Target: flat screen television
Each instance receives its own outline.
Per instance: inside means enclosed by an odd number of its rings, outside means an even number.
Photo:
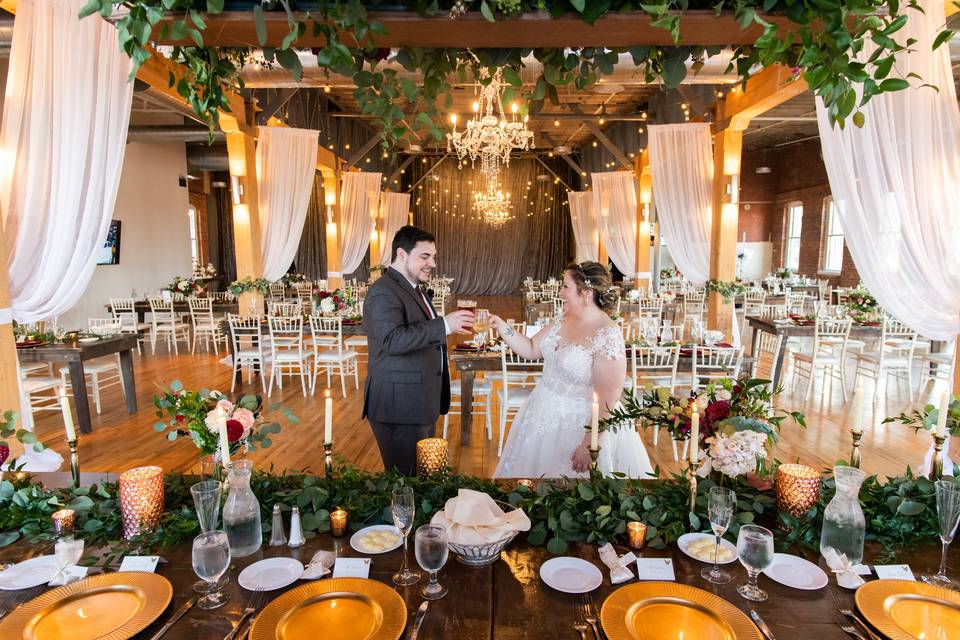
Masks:
[[[109,229],[106,240],[98,256],[97,265],[115,265],[120,263],[121,220],[112,220]]]

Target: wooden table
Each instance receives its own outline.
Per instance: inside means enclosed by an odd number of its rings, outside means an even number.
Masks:
[[[81,433],[87,434],[93,431],[83,361],[119,353],[121,374],[128,413],[136,413],[137,407],[133,361],[133,352],[137,347],[138,337],[132,333],[104,337],[95,342],[87,343],[73,342],[59,343],[17,350],[20,363],[37,362],[63,362],[67,363]]]
[[[808,338],[813,338],[815,333],[815,324],[799,325],[792,321],[788,322],[777,322],[773,320],[749,315],[747,319],[754,332],[752,349],[751,353],[756,355],[759,347],[760,332],[764,332],[782,337],[774,366],[773,384],[776,389],[782,376],[782,370],[786,347],[787,338],[791,337]],[[855,337],[859,339],[875,339],[880,337],[881,331],[881,325],[866,325],[853,323],[850,332],[850,337]]]
[[[228,301],[214,300],[212,304],[212,312],[215,314],[239,313],[239,303],[236,301]],[[151,312],[149,301],[145,300],[139,300],[134,303],[134,309],[137,315],[137,323],[144,323],[146,314]],[[173,302],[173,312],[180,314],[190,314],[189,303],[185,300]],[[105,305],[108,312],[113,313],[112,306],[109,304]]]
[[[502,552],[500,560],[488,567],[470,568],[456,561],[452,554],[439,574],[439,581],[450,589],[447,596],[431,603],[418,640],[568,640],[578,637],[572,626],[574,607],[580,603],[580,596],[558,592],[545,585],[539,576],[540,565],[552,557],[543,547],[528,546],[522,533]],[[840,628],[836,599],[853,608],[853,592],[838,588],[831,574],[829,587],[816,591],[794,590],[761,576],[758,585],[771,595],[767,602],[750,603],[738,595],[735,588],[746,581],[745,571],[737,562],[724,566],[734,577],[727,585],[713,585],[700,578],[700,570],[707,565],[688,558],[674,544],[663,550],[646,550],[637,554],[647,558],[672,557],[677,581],[718,595],[746,613],[754,608],[771,628],[778,640],[842,640],[848,638]],[[221,640],[238,621],[252,594],[239,586],[236,578],[246,566],[267,557],[293,557],[306,564],[317,550],[335,551],[339,557],[372,557],[370,578],[393,588],[391,577],[401,566],[402,548],[382,555],[366,556],[349,547],[349,535],[336,539],[325,533],[310,539],[299,549],[263,546],[259,552],[247,557],[233,559],[227,575],[229,602],[217,610],[203,611],[195,607],[171,627],[162,640]],[[162,559],[156,570],[173,584],[173,599],[163,614],[134,639],[149,640],[185,601],[193,596],[191,587],[196,578],[192,570],[190,543],[158,551]],[[603,583],[591,595],[598,612],[606,597],[624,585],[612,585],[593,545],[572,542],[566,555],[584,558],[602,569]],[[915,572],[935,570],[939,561],[939,545],[933,542],[920,548],[905,550],[900,562],[909,563]],[[30,545],[22,540],[0,550],[0,562],[16,562],[52,552],[52,543]],[[420,584],[396,588],[407,607],[407,634],[422,599],[418,593],[427,578],[423,571]],[[960,552],[955,544],[948,558],[948,573],[955,578],[960,570]],[[0,592],[0,610],[12,605],[20,592]],[[268,602],[289,590],[308,583],[300,580],[292,586],[268,593]],[[874,563],[878,549],[867,544],[865,562]],[[825,568],[824,562],[812,553],[807,558]],[[411,545],[408,562],[418,570]],[[318,638],[337,638],[318,629]],[[628,550],[624,547],[616,547],[621,554]],[[636,578],[624,584],[637,584]]]

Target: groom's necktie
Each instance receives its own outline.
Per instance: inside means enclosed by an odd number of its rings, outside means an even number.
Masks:
[[[417,285],[416,290],[418,299],[421,303],[423,309],[427,315],[429,319],[434,319],[436,316],[423,290],[421,285]]]

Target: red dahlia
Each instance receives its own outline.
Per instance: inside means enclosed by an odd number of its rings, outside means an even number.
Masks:
[[[228,439],[229,442],[236,442],[242,437],[244,430],[243,425],[237,419],[228,419],[226,423]]]
[[[5,444],[0,444],[0,467],[5,463],[9,456],[10,451],[9,447]]]

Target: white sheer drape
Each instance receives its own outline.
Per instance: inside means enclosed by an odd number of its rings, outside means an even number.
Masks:
[[[375,222],[374,214],[379,204],[381,173],[347,172],[342,175],[341,198],[341,223],[340,230],[343,275],[351,273],[360,266],[366,254]]]
[[[637,184],[632,172],[592,172],[595,215],[601,238],[609,256],[620,272],[628,276],[635,274],[636,248]]]
[[[17,8],[0,136],[0,210],[3,224],[2,235],[8,254],[8,273],[13,316],[18,322],[32,322],[57,316],[71,309],[82,296],[94,271],[96,256],[105,241],[115,203],[123,162],[132,93],[130,58],[118,48],[115,27],[96,17],[77,19],[83,0],[21,0]]]
[[[406,193],[383,192],[381,199],[382,229],[381,234],[381,250],[378,262],[373,256],[371,262],[385,266],[389,265],[391,261],[391,248],[394,235],[407,222],[410,209],[411,195]]]
[[[319,131],[282,127],[260,127],[256,151],[258,202],[261,230],[261,245],[263,265],[263,277],[271,281],[279,280],[288,270],[298,249],[315,176],[318,138]]]
[[[873,97],[864,108],[865,126],[831,127],[823,103],[817,99],[817,114],[824,159],[833,197],[849,249],[862,280],[883,308],[927,338],[951,341],[960,331],[960,125],[948,45],[932,51],[930,45],[945,21],[942,2],[921,1],[925,14],[912,10],[906,26],[895,36],[900,43],[916,37],[910,54],[899,56],[894,67],[900,76],[915,73],[940,90],[917,87]]]
[[[576,262],[598,261],[598,243],[599,239],[594,207],[594,194],[590,192],[572,192],[567,192],[570,209],[572,228],[574,233],[576,248]]]
[[[648,144],[654,201],[671,257],[682,274],[694,284],[703,285],[709,278],[710,244],[712,221],[713,160],[710,123],[683,123],[685,124],[648,125]]]

